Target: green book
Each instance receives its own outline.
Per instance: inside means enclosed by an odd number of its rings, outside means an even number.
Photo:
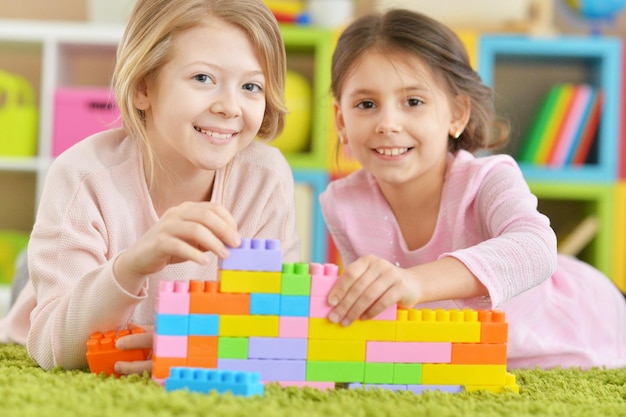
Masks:
[[[557,84],[552,87],[545,96],[537,111],[525,136],[521,146],[519,154],[517,158],[518,162],[534,163],[540,150],[550,123],[555,107],[557,104],[564,86],[563,84]]]

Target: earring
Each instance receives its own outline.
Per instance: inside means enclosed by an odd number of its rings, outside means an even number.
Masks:
[[[347,143],[347,140],[344,135],[340,134],[338,138],[340,143],[344,145]]]
[[[454,136],[455,139],[459,139],[459,138],[463,132],[463,129],[462,129],[458,131],[457,131],[455,135]]]

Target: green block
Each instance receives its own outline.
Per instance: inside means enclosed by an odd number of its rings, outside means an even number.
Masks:
[[[345,383],[358,382],[363,382],[365,362],[353,362],[331,361],[307,361],[306,366],[306,381],[327,382],[341,382]]]
[[[218,350],[217,357],[220,359],[248,359],[248,338],[244,337],[218,337]]]
[[[309,267],[308,263],[284,263],[282,268],[281,291],[281,295],[300,295],[309,296],[311,289],[311,277],[309,274]]]
[[[394,366],[393,384],[422,384],[422,363],[395,363]]]
[[[393,382],[394,374],[394,363],[381,363],[365,362],[364,379],[364,383],[381,384],[390,384]]]

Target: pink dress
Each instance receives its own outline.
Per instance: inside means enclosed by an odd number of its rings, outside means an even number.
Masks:
[[[86,342],[92,332],[118,329],[131,322],[141,325],[153,324],[155,299],[159,280],[216,280],[217,260],[204,267],[192,262],[169,265],[159,273],[149,276],[140,294],[130,294],[118,285],[111,268],[118,254],[125,250],[158,221],[144,178],[141,157],[134,142],[119,129],[101,133],[86,139],[64,153],[55,160],[48,173],[28,251],[31,280],[24,289],[7,315],[0,323],[0,342],[26,343],[29,354],[46,370],[58,365],[70,369],[86,367]],[[237,220],[241,236],[280,239],[284,262],[298,262],[300,241],[296,231],[294,187],[292,172],[284,157],[276,148],[256,141],[239,153],[224,169],[216,172],[211,201],[222,203]]]
[[[319,199],[328,228],[345,265],[366,254],[373,254],[404,267],[430,262],[449,256],[460,260],[488,288],[489,296],[472,299],[439,301],[421,304],[416,307],[449,308],[493,308],[505,311],[509,325],[509,368],[591,367],[595,366],[626,367],[626,302],[616,286],[598,270],[574,258],[556,255],[556,238],[547,217],[537,211],[537,199],[530,191],[517,164],[509,155],[499,155],[477,158],[464,150],[448,157],[446,175],[436,227],[430,241],[422,247],[411,251],[407,249],[394,215],[372,176],[363,169],[331,183]]]

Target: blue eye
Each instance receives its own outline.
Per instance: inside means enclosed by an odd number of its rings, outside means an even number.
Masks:
[[[263,91],[263,89],[260,85],[253,83],[245,83],[242,88],[245,90],[252,92],[259,92]]]
[[[213,83],[213,80],[209,75],[205,74],[197,74],[193,76],[194,80],[198,81],[202,83]]]

